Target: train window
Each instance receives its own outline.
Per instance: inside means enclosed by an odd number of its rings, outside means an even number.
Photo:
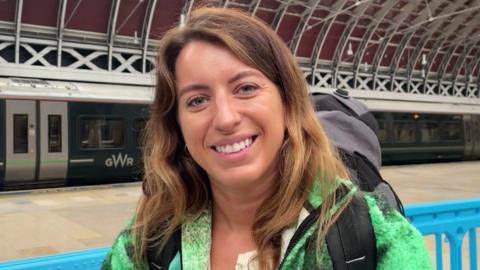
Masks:
[[[80,118],[80,149],[98,149],[119,148],[123,147],[124,143],[124,120],[116,118],[94,117],[90,117],[86,118]]]
[[[383,143],[387,141],[387,133],[388,135],[387,126],[387,122],[383,120],[377,120],[379,127],[377,135],[378,138],[380,143]]]
[[[404,143],[415,142],[415,123],[413,122],[401,121],[395,121],[393,124],[394,138],[395,142]]]
[[[14,128],[13,126],[14,136],[13,135],[14,142],[14,153],[28,153],[28,115],[26,114],[14,114],[13,116],[14,124],[13,122]]]
[[[443,140],[450,141],[461,141],[462,139],[462,127],[461,123],[455,122],[444,122],[443,125]]]
[[[138,118],[140,119],[135,119],[133,123],[133,128],[134,136],[136,139],[136,146],[140,148],[141,147],[143,147],[142,143],[143,139],[143,136],[147,120],[142,118]]]
[[[439,123],[437,122],[422,122],[420,125],[420,133],[421,141],[424,142],[436,142],[440,140]]]
[[[382,143],[386,143],[388,139],[388,128],[387,123],[389,122],[388,120],[387,113],[383,112],[373,112],[372,111],[373,115],[377,121],[378,125],[378,131],[377,136],[381,144]]]
[[[61,115],[48,115],[48,152],[53,153],[58,152],[62,152],[62,142],[61,121]]]
[[[418,119],[419,115],[415,113],[392,113],[392,116],[394,121],[399,120],[407,120],[409,121],[413,119],[415,120]]]

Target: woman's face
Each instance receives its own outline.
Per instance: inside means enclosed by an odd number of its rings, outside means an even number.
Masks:
[[[191,156],[208,174],[212,185],[223,187],[241,187],[273,181],[278,163],[279,151],[283,142],[285,127],[285,113],[278,87],[257,69],[247,66],[228,50],[222,47],[201,41],[193,41],[183,48],[177,59],[175,69],[176,75],[178,106],[178,119],[183,136]]]

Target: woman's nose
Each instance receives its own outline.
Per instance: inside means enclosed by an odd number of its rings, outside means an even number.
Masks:
[[[233,97],[223,96],[216,96],[215,102],[216,110],[214,110],[213,126],[216,129],[223,132],[229,132],[234,131],[240,122],[241,118],[241,114],[238,109],[239,109]]]

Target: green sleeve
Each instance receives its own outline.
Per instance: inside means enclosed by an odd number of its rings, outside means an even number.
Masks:
[[[397,211],[386,206],[382,206],[381,202],[369,195],[364,195],[368,205],[371,218],[376,239],[377,259],[377,270],[404,269],[433,269],[432,261],[428,253],[422,236],[418,230],[412,225]]]
[[[110,252],[106,256],[104,260],[102,265],[101,270],[134,270],[134,265],[132,260],[133,256],[133,245],[130,226],[132,225],[130,220],[129,223],[125,229],[120,232],[113,244]]]

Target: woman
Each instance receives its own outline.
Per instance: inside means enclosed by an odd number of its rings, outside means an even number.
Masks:
[[[328,269],[332,267],[324,241],[329,226],[352,200],[366,200],[374,226],[378,251],[377,269],[407,269],[432,268],[419,233],[395,211],[381,212],[374,198],[358,194],[357,190],[347,179],[346,170],[336,155],[316,118],[308,96],[306,84],[294,58],[282,41],[267,25],[241,12],[227,9],[203,8],[194,12],[184,26],[177,27],[166,33],[161,42],[158,54],[158,71],[157,92],[147,129],[145,152],[145,176],[142,195],[134,219],[119,236],[104,263],[104,269],[127,269],[136,268],[169,269]],[[309,214],[307,209],[320,209],[318,217]],[[341,197],[336,198],[336,189],[342,187],[345,191]],[[403,241],[398,237],[408,237]]]

